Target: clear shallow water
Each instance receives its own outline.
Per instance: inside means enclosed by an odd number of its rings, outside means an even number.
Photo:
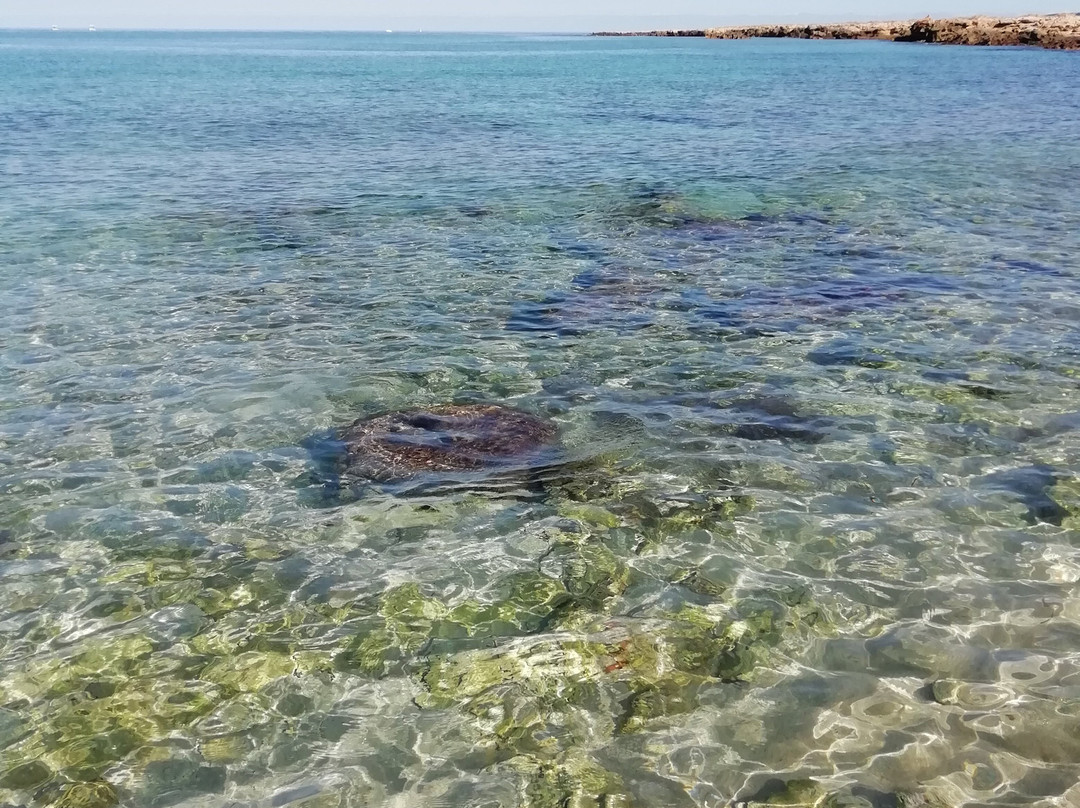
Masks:
[[[88,806],[716,806],[739,800],[867,805],[1072,805],[1080,801],[1080,413],[1080,144],[1079,63],[1072,54],[846,43],[680,41],[424,35],[42,34],[0,33],[0,294],[0,804]],[[450,401],[501,401],[556,419],[575,468],[538,498],[459,490],[409,497],[376,488],[336,495],[318,476],[309,438],[365,414]]]

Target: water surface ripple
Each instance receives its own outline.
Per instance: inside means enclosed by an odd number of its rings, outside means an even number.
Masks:
[[[1080,804],[1080,146],[1080,62],[1073,53],[833,42],[722,42],[451,35],[0,33],[0,583],[0,805],[108,807],[725,806],[735,801],[832,806],[1064,806]],[[556,421],[567,463],[518,490],[461,483],[406,491],[342,479],[319,452],[332,428],[378,412],[450,402],[501,402]]]

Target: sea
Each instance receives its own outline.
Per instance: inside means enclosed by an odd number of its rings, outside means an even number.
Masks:
[[[661,808],[796,805],[830,808],[1068,807],[1080,800],[1080,54],[1021,48],[972,48],[890,43],[417,33],[157,33],[0,31],[0,805],[67,808]],[[336,428],[379,413],[448,403],[504,404],[555,422],[563,461],[540,480],[403,487],[353,479],[332,462]]]

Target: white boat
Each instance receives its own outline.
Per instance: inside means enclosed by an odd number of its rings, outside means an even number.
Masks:
[[[51,28],[51,30],[55,32],[60,30],[59,29],[58,26],[54,25]]]
[[[91,32],[96,32],[96,30],[97,30],[95,26],[91,25],[88,30]]]

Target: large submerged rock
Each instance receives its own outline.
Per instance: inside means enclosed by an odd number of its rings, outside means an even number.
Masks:
[[[626,333],[649,327],[653,324],[654,318],[651,309],[655,298],[666,290],[663,284],[654,278],[636,275],[622,269],[598,268],[581,273],[574,278],[571,290],[551,292],[539,301],[523,301],[515,305],[505,326],[509,331],[544,335],[577,336],[608,329]]]
[[[381,482],[397,482],[432,473],[526,470],[550,462],[556,450],[558,429],[553,422],[515,408],[491,404],[446,404],[412,410],[400,410],[358,420],[341,431],[339,437],[345,448],[345,473],[354,477]]]

